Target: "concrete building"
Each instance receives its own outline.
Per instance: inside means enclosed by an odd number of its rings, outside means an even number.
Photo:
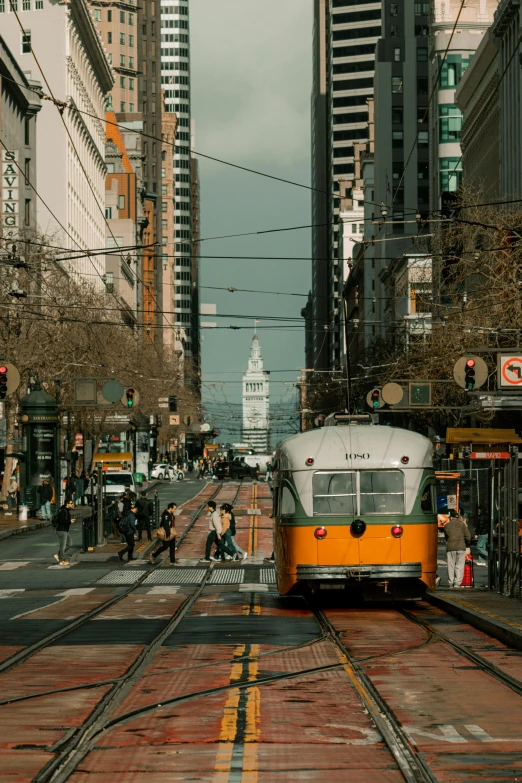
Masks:
[[[0,239],[16,239],[19,234],[27,230],[34,231],[36,227],[36,195],[34,190],[37,186],[36,145],[36,125],[37,115],[41,108],[41,102],[32,88],[39,85],[28,81],[12,52],[0,35],[0,126],[2,174],[0,193],[0,208],[1,214]],[[6,251],[5,243],[0,243],[0,252]]]
[[[451,194],[457,190],[462,180],[462,153],[461,144],[462,114],[456,104],[455,93],[486,31],[492,23],[498,0],[480,0],[462,5],[461,0],[431,0],[431,14],[429,56],[430,64],[430,93],[434,90],[434,98],[431,102],[429,124],[430,150],[430,210],[440,210],[443,205],[445,193]]]
[[[463,176],[464,182],[480,195],[480,200],[489,201],[498,199],[502,193],[506,193],[507,179],[517,172],[503,170],[505,184],[501,191],[500,179],[501,175],[500,160],[501,149],[500,140],[500,128],[501,118],[499,80],[499,39],[496,38],[492,26],[486,33],[456,91],[455,102],[463,116],[461,140]],[[508,102],[508,111],[512,116],[511,106]]]
[[[314,189],[312,207],[313,223],[318,225],[313,230],[312,292],[314,296],[314,318],[317,330],[313,346],[315,369],[332,369],[340,366],[343,360],[342,320],[339,305],[342,278],[338,244],[339,181],[354,173],[354,144],[367,140],[368,124],[367,98],[373,97],[375,52],[376,42],[381,34],[381,1],[355,3],[350,0],[316,0],[314,10],[314,69],[312,103],[312,182]],[[327,326],[326,340],[320,326]]]
[[[0,3],[0,28],[5,42],[18,57],[20,68],[28,79],[40,79],[47,94],[51,91],[56,99],[68,102],[68,108],[61,110],[50,101],[46,101],[40,114],[36,141],[38,190],[42,198],[37,204],[37,221],[40,232],[53,236],[55,243],[68,249],[105,247],[105,143],[104,112],[105,97],[113,85],[113,74],[85,0],[64,0],[58,3],[47,0],[29,0],[21,4],[18,14],[23,30],[8,3]],[[65,268],[73,274],[86,275],[86,279],[100,289],[103,285],[105,259],[103,255],[75,260],[73,264],[64,263]],[[37,66],[33,51],[42,70]]]
[[[193,188],[191,142],[190,69],[189,0],[161,0],[161,84],[164,91],[166,112],[175,113],[177,117],[176,145],[172,161],[175,197],[174,211],[175,241],[171,249],[174,256],[176,273],[185,274],[190,271],[191,279],[179,284],[180,291],[176,293],[175,306],[175,326],[184,331],[183,346],[185,356],[192,358],[199,353],[194,332],[194,320],[200,316],[194,308],[193,295],[182,293],[183,287],[190,286],[192,292],[193,274],[192,261],[195,254],[192,243],[193,233]]]
[[[254,333],[247,370],[243,377],[242,406],[243,417],[242,440],[250,445],[259,453],[265,453],[269,450],[270,440],[269,417],[269,373],[264,370],[258,336]]]

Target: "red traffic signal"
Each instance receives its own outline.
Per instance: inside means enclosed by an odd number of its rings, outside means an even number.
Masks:
[[[374,389],[371,393],[371,397],[372,405],[374,408],[378,408],[380,404],[380,389]]]
[[[465,390],[473,390],[475,383],[475,360],[471,358],[466,361],[465,372]]]
[[[0,364],[0,400],[4,400],[8,396],[14,393],[20,385],[20,374],[17,368],[11,363],[3,362],[5,363]]]
[[[0,400],[4,400],[7,395],[8,372],[8,368],[3,364],[0,368]]]

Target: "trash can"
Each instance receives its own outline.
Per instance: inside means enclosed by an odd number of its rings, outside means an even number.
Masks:
[[[82,548],[84,552],[94,551],[96,543],[96,526],[94,516],[83,518],[82,527]]]
[[[19,521],[22,522],[27,522],[29,509],[27,505],[23,504],[22,504],[19,509]]]

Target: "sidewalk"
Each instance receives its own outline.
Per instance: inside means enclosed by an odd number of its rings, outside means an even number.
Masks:
[[[435,592],[428,591],[425,595],[426,600],[433,605],[515,649],[522,650],[522,600],[501,595],[487,589],[467,588],[448,590],[442,590]]]
[[[16,510],[11,516],[7,516],[4,512],[0,512],[0,540],[7,538],[11,536],[21,534],[46,527],[50,526],[50,521],[42,521],[40,517],[29,518],[26,522],[20,522],[18,518],[18,513]],[[73,519],[82,519],[90,515],[90,506],[75,506],[72,512]],[[150,491],[162,482],[153,480],[143,484],[138,491]]]

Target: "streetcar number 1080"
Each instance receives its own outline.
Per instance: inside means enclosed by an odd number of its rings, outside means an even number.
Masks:
[[[366,460],[370,458],[370,454],[368,453],[359,454],[355,453],[351,453],[346,455],[346,459],[352,460],[361,459]]]

